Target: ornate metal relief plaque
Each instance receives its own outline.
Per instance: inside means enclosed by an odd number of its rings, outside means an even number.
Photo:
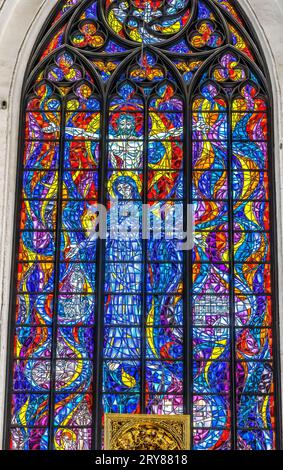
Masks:
[[[157,415],[144,415],[114,414],[105,414],[105,450],[189,450],[190,442],[190,417],[186,415],[165,416]]]

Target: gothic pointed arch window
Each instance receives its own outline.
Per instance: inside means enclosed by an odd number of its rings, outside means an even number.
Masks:
[[[273,176],[272,93],[264,58],[252,28],[236,1],[227,0],[60,0],[41,33],[27,68],[22,98],[14,279],[11,297],[11,349],[7,400],[6,443],[7,449],[48,450],[100,449],[103,444],[103,413],[192,414],[192,445],[195,450],[242,449],[265,450],[276,448],[280,440],[276,292],[276,244]],[[165,236],[167,221],[184,215],[184,230],[188,225],[186,205],[194,206],[194,247],[190,250],[181,249],[178,238]],[[144,225],[162,228],[160,238],[144,237]],[[144,207],[149,208],[150,217],[142,217]],[[125,237],[115,236],[122,226]],[[135,221],[128,230],[128,217]],[[106,208],[103,228],[102,206]],[[118,208],[113,219],[112,206]]]

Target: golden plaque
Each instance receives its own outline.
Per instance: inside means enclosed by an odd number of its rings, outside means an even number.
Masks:
[[[105,414],[105,450],[141,450],[145,451],[168,450],[172,451],[176,450],[189,450],[190,444],[190,417],[187,415],[152,415],[110,414]]]

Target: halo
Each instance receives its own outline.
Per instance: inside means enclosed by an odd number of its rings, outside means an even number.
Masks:
[[[119,179],[123,179],[128,178],[129,179],[129,183],[131,183],[131,181],[136,184],[137,190],[139,194],[141,193],[142,189],[142,182],[138,176],[136,172],[128,171],[124,171],[122,172],[114,172],[109,179],[108,183],[109,193],[111,197],[111,198],[116,199],[116,195],[114,191],[116,186],[120,183],[116,181]]]

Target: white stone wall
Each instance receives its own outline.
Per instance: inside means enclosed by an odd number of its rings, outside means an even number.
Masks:
[[[0,0],[0,446],[2,442],[5,388],[8,317],[12,251],[14,207],[15,201],[16,175],[19,112],[21,89],[26,67],[30,54],[39,32],[46,18],[57,0]],[[246,12],[256,31],[264,52],[270,72],[274,96],[275,148],[275,162],[277,205],[279,285],[279,308],[281,320],[280,329],[281,345],[283,342],[283,187],[283,118],[283,0],[238,0]],[[8,105],[7,110],[1,110],[1,101],[7,101]],[[283,345],[281,351],[281,360],[283,372]]]

